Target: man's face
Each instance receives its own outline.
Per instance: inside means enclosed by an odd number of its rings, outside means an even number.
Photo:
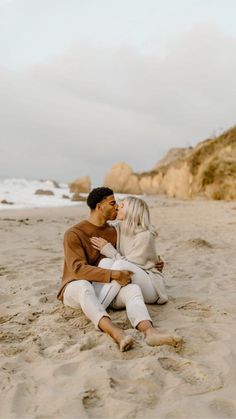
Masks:
[[[116,202],[114,195],[112,195],[103,199],[99,204],[99,210],[102,211],[103,215],[106,220],[115,220],[117,215],[118,208],[118,204]]]

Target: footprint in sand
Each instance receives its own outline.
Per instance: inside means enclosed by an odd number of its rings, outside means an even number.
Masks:
[[[18,342],[22,341],[27,338],[31,335],[31,331],[29,330],[24,330],[26,331],[21,330],[17,330],[19,331],[15,333],[10,331],[5,331],[7,332],[1,331],[0,334],[0,339],[2,343],[11,343]]]
[[[104,404],[100,396],[98,391],[94,389],[90,389],[86,391],[85,391],[82,397],[82,402],[85,409],[86,410],[88,411],[95,408],[102,407]]]
[[[83,351],[92,349],[96,347],[98,343],[96,337],[94,336],[86,336],[81,342],[80,347],[80,351]]]
[[[131,401],[143,407],[147,407],[154,406],[158,401],[160,397],[163,381],[160,376],[157,377],[155,372],[152,366],[146,364],[145,359],[141,368],[132,368],[135,364],[134,360],[131,360],[128,368],[121,362],[117,362],[113,363],[108,372],[109,376],[109,387],[112,389],[110,397],[120,400],[125,400],[129,402]]]
[[[24,417],[36,417],[37,406],[31,401],[34,400],[37,393],[37,387],[33,382],[27,381],[29,382],[22,382],[18,384],[17,385],[14,394],[12,402],[12,413],[17,415],[13,417],[19,417],[17,418]]]
[[[178,359],[171,357],[161,357],[158,359],[163,369],[169,371],[179,378],[180,378],[183,384],[178,387],[186,394],[190,395],[203,394],[208,392],[217,390],[223,387],[223,383],[220,377],[219,373],[215,372],[214,370],[190,360],[182,358],[183,359]]]
[[[188,301],[182,304],[177,307],[178,310],[183,310],[183,313],[188,316],[193,317],[199,316],[200,315],[202,317],[207,317],[211,316],[211,312],[209,307],[203,304],[198,302],[195,300],[190,300],[192,301]]]
[[[67,376],[74,376],[79,367],[79,363],[77,362],[69,362],[71,363],[66,363],[60,366],[54,370],[53,375],[54,377]]]
[[[236,401],[234,400],[217,399],[212,402],[210,406],[214,413],[214,417],[219,418],[236,418]]]
[[[161,391],[161,387],[154,379],[146,377],[138,377],[134,379],[121,380],[110,377],[109,382],[110,387],[115,391],[111,394],[114,399],[132,401],[139,404],[143,407],[144,406],[149,407],[153,406],[157,403],[159,399],[159,395]]]
[[[40,298],[39,297],[39,302],[44,303],[42,304],[46,304],[55,303],[55,296],[54,294],[52,295],[47,295]]]
[[[192,238],[194,239],[190,239],[184,242],[185,244],[194,248],[206,248],[210,249],[213,248],[213,245],[209,242],[204,239],[200,238]]]
[[[4,356],[7,357],[15,356],[23,352],[25,347],[20,344],[11,344],[6,347],[2,347],[1,351]]]

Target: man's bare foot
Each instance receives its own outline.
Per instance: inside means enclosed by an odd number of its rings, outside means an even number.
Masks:
[[[119,346],[120,351],[125,352],[123,351],[128,351],[133,345],[134,341],[132,337],[130,336],[125,336],[125,335],[122,329],[113,324],[111,320],[107,316],[103,316],[105,317],[102,317],[98,325],[101,330],[106,333],[108,333]]]
[[[121,352],[123,352],[127,351],[132,348],[133,344],[134,344],[134,340],[133,340],[132,336],[125,336],[119,343],[119,347]]]
[[[145,331],[146,338],[145,340],[148,345],[152,346],[169,345],[173,346],[177,349],[175,350],[180,350],[182,345],[182,339],[179,335],[175,333],[171,333],[160,329],[158,329],[151,327]]]
[[[112,338],[116,341],[119,346],[120,351],[123,352],[127,351],[133,347],[134,341],[131,335],[126,336],[121,329],[117,328],[116,328],[114,332]]]

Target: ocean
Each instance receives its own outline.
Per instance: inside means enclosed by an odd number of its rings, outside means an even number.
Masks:
[[[74,202],[69,199],[63,198],[63,194],[70,198],[74,195],[69,191],[68,184],[64,183],[58,183],[58,187],[56,187],[54,181],[48,180],[30,180],[23,178],[0,178],[0,210],[10,210],[28,208],[53,207],[60,207],[84,205],[84,203],[78,201]],[[36,195],[35,192],[38,189],[52,191],[54,195]],[[117,200],[121,200],[128,195],[124,194],[115,194]],[[86,197],[87,194],[82,193],[79,195]],[[6,201],[8,203],[2,203],[2,201]]]
[[[64,183],[59,183],[57,188],[52,180],[29,180],[22,178],[9,178],[1,179],[0,177],[0,211],[8,209],[10,210],[28,208],[52,207],[67,206],[77,206],[83,204],[80,202],[73,202],[69,199],[63,198],[63,195],[67,195],[70,199],[73,194],[69,192],[68,184]],[[36,195],[35,192],[38,189],[52,191],[54,195]],[[2,203],[2,201],[6,201],[9,203]],[[86,196],[86,194],[81,194],[82,196]]]

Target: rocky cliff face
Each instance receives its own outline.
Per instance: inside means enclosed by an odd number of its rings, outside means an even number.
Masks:
[[[119,193],[136,194],[141,194],[142,192],[139,182],[138,175],[134,174],[132,169],[127,163],[121,162],[114,165],[111,170],[106,176],[104,182],[104,186],[109,187],[115,192]]]
[[[224,199],[229,200],[236,199],[236,127],[233,127],[221,135],[217,138],[204,141],[200,143],[194,148],[172,149],[168,153],[155,167],[153,171],[137,174],[132,172],[132,168],[124,163],[115,165],[106,177],[105,182],[106,186],[110,186],[115,192],[120,192],[134,194],[165,194],[171,197],[175,197],[186,199],[198,196],[203,196],[212,199]]]

